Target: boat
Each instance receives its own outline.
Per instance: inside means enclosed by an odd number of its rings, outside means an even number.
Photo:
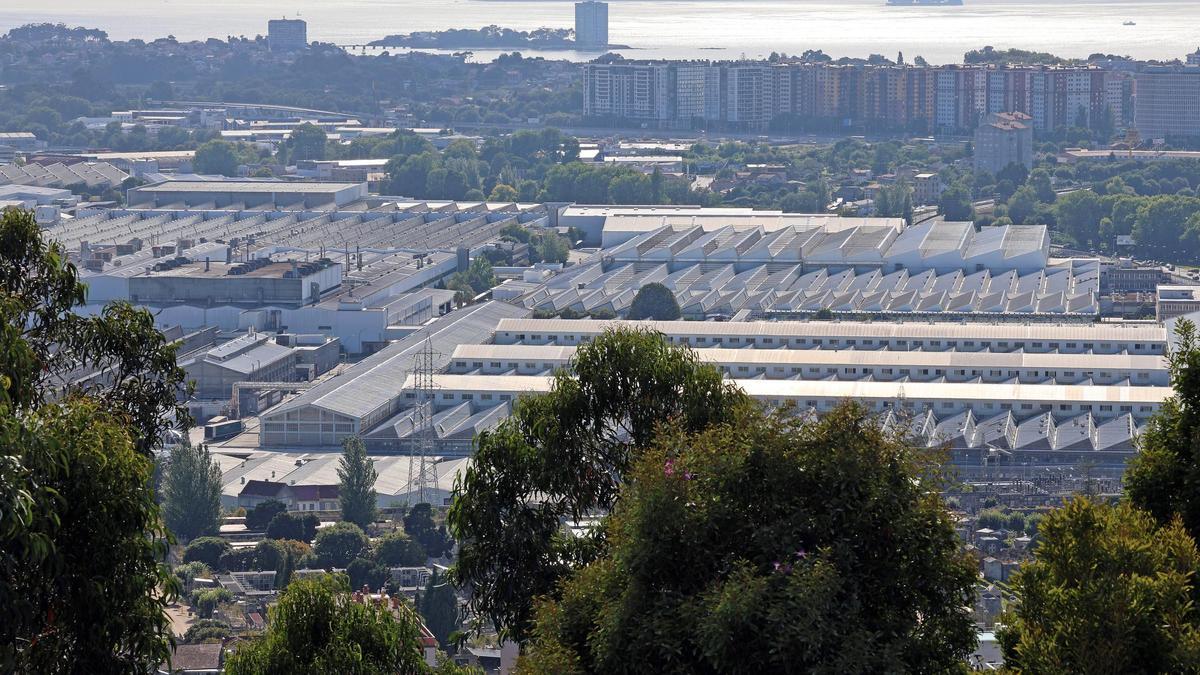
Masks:
[[[1125,26],[1135,26],[1137,22],[1131,21],[1126,21],[1122,24]]]

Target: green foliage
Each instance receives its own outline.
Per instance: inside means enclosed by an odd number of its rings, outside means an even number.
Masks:
[[[322,568],[344,568],[354,559],[366,555],[369,548],[369,540],[362,530],[355,524],[348,522],[342,522],[323,528],[317,534],[313,548]]]
[[[231,627],[224,621],[212,619],[202,619],[189,626],[183,638],[183,642],[190,644],[210,642],[221,642],[233,635]]]
[[[514,202],[518,200],[519,193],[514,187],[501,183],[497,183],[494,187],[488,197],[488,201],[497,202]]]
[[[325,159],[327,135],[323,129],[311,123],[304,123],[293,129],[286,143],[292,161],[309,160],[321,160]]]
[[[423,565],[426,561],[426,553],[419,543],[403,532],[392,532],[379,539],[375,545],[374,559],[380,564],[389,567],[411,567]]]
[[[974,219],[974,209],[969,190],[960,184],[954,184],[947,188],[940,197],[938,205],[938,213],[948,221],[968,221]]]
[[[304,542],[310,542],[315,538],[320,522],[319,517],[314,513],[297,514],[286,512],[282,512],[275,515],[266,528],[266,536],[271,539],[294,540]]]
[[[196,173],[211,175],[236,176],[239,163],[239,158],[232,143],[218,140],[213,140],[200,145],[193,160],[193,168]]]
[[[338,469],[340,506],[343,520],[354,524],[365,530],[373,523],[377,515],[377,496],[374,487],[378,475],[373,462],[366,454],[365,446],[358,436],[349,436],[343,442],[343,452]]]
[[[678,320],[682,313],[673,293],[661,283],[654,282],[641,286],[634,298],[628,312],[628,318],[632,320],[652,319],[661,321]]]
[[[576,351],[570,368],[556,372],[550,393],[520,398],[511,417],[478,438],[475,459],[456,481],[455,496],[446,521],[461,544],[451,578],[457,586],[471,586],[471,610],[491,620],[505,636],[522,641],[528,634],[534,598],[550,593],[574,564],[591,558],[592,541],[569,541],[560,536],[562,519],[575,519],[613,506],[624,473],[650,443],[657,426],[676,417],[686,429],[697,430],[729,418],[735,408],[752,404],[743,393],[729,385],[715,368],[700,363],[689,349],[668,345],[658,333],[635,331],[608,331]]]
[[[261,531],[265,530],[273,519],[279,514],[287,512],[287,507],[284,502],[274,499],[268,499],[259,503],[250,511],[245,515],[245,524],[247,529],[253,531]]]
[[[1174,396],[1167,399],[1142,433],[1138,453],[1130,462],[1125,477],[1126,491],[1132,504],[1147,511],[1162,524],[1170,523],[1176,516],[1181,517],[1183,525],[1193,537],[1200,536],[1200,459],[1196,452],[1200,438],[1200,351],[1195,324],[1185,318],[1176,323],[1176,346],[1167,358]]]
[[[210,619],[218,605],[233,602],[234,598],[231,592],[224,588],[195,589],[188,600],[197,615],[204,619]]]
[[[196,537],[215,534],[219,531],[221,514],[221,471],[219,466],[212,458],[207,447],[203,445],[193,447],[190,443],[184,442],[172,448],[169,455],[164,477],[162,493],[164,519],[168,528],[182,541],[188,541]]]
[[[196,561],[191,561],[177,566],[173,569],[173,573],[185,586],[189,585],[197,578],[212,578],[213,571],[209,566],[202,562]]]
[[[1192,602],[1197,592],[1195,575],[1200,566],[1200,559],[1193,541],[1178,521],[1160,527],[1150,515],[1125,502],[1114,507],[1077,497],[1044,517],[1039,526],[1039,542],[1033,563],[1025,565],[1010,584],[1019,599],[999,635],[1007,666],[1019,672],[1138,673],[1193,672],[1200,668],[1200,618]]]
[[[423,618],[425,624],[443,647],[450,645],[450,635],[460,627],[458,598],[453,588],[434,570],[422,595],[418,596],[417,609]]]
[[[389,580],[390,574],[387,568],[369,559],[360,557],[351,561],[346,567],[346,571],[351,588],[357,590],[365,588],[373,592],[379,592]]]
[[[405,532],[417,542],[428,556],[436,558],[448,555],[454,543],[448,535],[445,526],[436,526],[431,505],[427,503],[418,503],[411,508],[403,519]]]
[[[61,245],[46,243],[30,213],[9,208],[0,215],[0,416],[0,608],[0,672],[70,673],[81,663],[93,672],[141,672],[161,662],[168,654],[169,623],[163,611],[177,593],[180,585],[164,563],[170,534],[164,529],[152,487],[153,463],[149,456],[177,410],[175,399],[184,375],[175,363],[174,350],[154,328],[151,315],[124,305],[109,306],[99,316],[85,317],[71,311],[83,302],[85,290]],[[106,371],[109,377],[79,379],[79,373]]]
[[[849,402],[815,421],[746,409],[735,419],[698,432],[670,424],[636,463],[604,531],[610,546],[601,557],[568,576],[556,598],[542,601],[527,658],[530,672],[561,671],[583,673],[636,672],[952,672],[975,645],[974,629],[965,605],[978,575],[974,558],[960,550],[949,513],[937,495],[942,483],[930,471],[937,459],[882,431],[868,409]]]
[[[207,536],[193,539],[184,550],[183,559],[184,563],[197,562],[202,563],[213,569],[219,569],[219,562],[222,555],[231,550],[231,546],[228,541],[216,536]]]
[[[230,675],[284,675],[303,672],[313,675],[389,675],[393,673],[423,673],[429,671],[422,659],[417,626],[410,613],[401,610],[398,617],[388,608],[372,603],[356,603],[351,600],[347,579],[341,575],[324,575],[295,581],[281,594],[277,606],[271,610],[269,628],[261,638],[243,642],[227,661],[224,671]]]

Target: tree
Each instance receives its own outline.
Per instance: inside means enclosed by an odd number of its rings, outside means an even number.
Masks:
[[[1019,672],[1139,673],[1194,672],[1200,667],[1200,629],[1192,602],[1197,592],[1195,574],[1200,565],[1196,546],[1178,520],[1161,526],[1149,515],[1127,502],[1111,507],[1082,498],[1076,498],[1045,516],[1039,524],[1039,542],[1033,562],[1024,566],[1010,583],[1019,601],[1005,620],[999,636],[1007,666]]]
[[[961,549],[950,514],[936,493],[942,487],[934,454],[910,446],[900,434],[883,431],[867,408],[849,402],[814,421],[783,410],[773,414],[746,408],[733,420],[696,432],[669,424],[636,463],[611,516],[602,527],[610,547],[600,558],[568,575],[557,596],[540,603],[528,660],[531,672],[566,671],[584,673],[631,672],[952,672],[975,645],[974,629],[966,606],[978,574],[975,558]]]
[[[353,523],[364,530],[374,522],[377,512],[377,496],[374,487],[378,475],[373,462],[366,454],[365,447],[361,439],[356,436],[349,436],[343,442],[343,453],[338,470],[339,482],[339,496],[343,521]]]
[[[427,557],[422,546],[405,533],[393,532],[379,539],[376,544],[374,558],[378,563],[387,567],[413,567],[425,564]]]
[[[281,675],[301,672],[316,675],[415,673],[427,673],[418,639],[418,628],[410,611],[403,607],[397,612],[380,604],[353,602],[345,575],[324,575],[295,581],[281,594],[277,606],[271,610],[269,627],[263,637],[243,642],[227,661],[224,671],[230,675]]]
[[[1057,199],[1054,207],[1055,219],[1059,230],[1071,237],[1077,243],[1083,245],[1096,240],[1098,236],[1099,224],[1103,210],[1098,196],[1090,190],[1081,190],[1065,194]]]
[[[232,629],[227,622],[211,619],[201,619],[188,627],[183,639],[184,643],[193,644],[209,642],[221,642],[233,635]]]
[[[405,532],[419,544],[426,555],[436,558],[445,554],[452,548],[453,542],[449,537],[445,527],[437,527],[432,516],[432,506],[427,503],[420,503],[413,506],[404,517],[404,524]]]
[[[311,123],[304,123],[294,128],[291,132],[287,142],[293,161],[304,160],[323,160],[325,155],[327,135],[323,129]]]
[[[224,588],[194,589],[189,599],[189,603],[195,610],[200,619],[210,619],[217,606],[224,603],[231,603],[234,599],[232,593]]]
[[[224,539],[214,536],[206,536],[193,539],[184,550],[183,559],[184,563],[197,562],[202,563],[213,569],[218,569],[221,556],[232,549],[230,543]]]
[[[488,201],[495,202],[515,202],[518,198],[518,192],[513,186],[501,183],[495,185],[488,197]]]
[[[1016,191],[1007,203],[1007,215],[1015,224],[1026,224],[1036,211],[1037,203],[1036,195],[1031,187],[1023,186]]]
[[[685,429],[696,430],[728,418],[736,407],[753,404],[712,366],[701,364],[689,349],[668,345],[658,333],[635,331],[608,331],[575,352],[570,368],[556,371],[550,393],[519,398],[511,416],[494,429],[479,435],[474,461],[458,476],[447,521],[460,546],[451,578],[458,587],[470,586],[472,612],[490,619],[505,636],[521,641],[527,636],[534,598],[553,592],[559,580],[572,567],[593,557],[592,540],[565,539],[560,535],[562,519],[575,519],[612,507],[625,471],[649,444],[657,425],[676,418]]]
[[[452,587],[434,570],[429,579],[423,594],[418,598],[417,608],[426,625],[442,646],[449,646],[451,634],[459,628],[459,608],[457,595]]]
[[[805,190],[800,192],[790,193],[784,196],[780,202],[780,208],[786,213],[820,213],[824,211],[823,205],[818,202],[818,195],[810,190]]]
[[[957,183],[947,188],[939,198],[938,213],[948,221],[968,221],[974,219],[974,209],[969,189]]]
[[[253,531],[261,531],[265,530],[273,519],[279,514],[287,512],[287,505],[283,502],[276,499],[267,499],[255,506],[245,517],[245,524],[247,529]]]
[[[207,447],[203,445],[193,447],[190,443],[184,442],[171,449],[164,476],[162,497],[166,525],[181,541],[188,541],[198,536],[218,534],[221,515],[221,471],[219,465],[213,460]]]
[[[163,610],[178,594],[179,583],[164,563],[170,537],[153,494],[151,456],[165,430],[188,417],[175,403],[185,375],[175,364],[175,350],[155,328],[150,314],[123,304],[110,305],[97,315],[86,317],[71,310],[84,302],[85,289],[61,244],[47,242],[30,212],[7,208],[0,216],[0,427],[0,633],[0,672],[73,673],[80,665],[93,672],[142,672],[168,657],[170,624]]]
[[[644,285],[639,289],[632,302],[627,317],[632,320],[650,319],[663,321],[679,319],[682,313],[673,293],[661,283],[654,282]]]
[[[239,160],[232,144],[228,142],[219,140],[211,140],[201,145],[197,148],[193,162],[193,168],[196,173],[213,175],[236,176]]]
[[[271,539],[293,540],[304,542],[311,542],[315,537],[320,522],[316,514],[308,513],[301,515],[286,512],[282,512],[275,515],[266,528],[266,536]]]
[[[357,590],[365,587],[370,590],[381,591],[389,579],[390,574],[388,569],[367,558],[358,557],[351,561],[346,567],[346,571],[351,587]]]
[[[1181,517],[1183,525],[1193,537],[1200,536],[1200,458],[1196,453],[1200,437],[1200,350],[1195,323],[1181,318],[1175,328],[1176,346],[1168,356],[1168,366],[1174,395],[1167,399],[1143,431],[1138,452],[1131,460],[1125,476],[1126,492],[1132,504],[1147,511],[1162,524],[1170,523],[1176,516]]]
[[[348,522],[341,522],[322,529],[318,532],[314,545],[314,553],[324,568],[344,568],[355,558],[363,556],[369,547],[369,540],[358,526]]]

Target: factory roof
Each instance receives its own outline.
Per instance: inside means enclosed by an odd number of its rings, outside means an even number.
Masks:
[[[224,181],[171,181],[134,188],[141,192],[235,192],[258,193],[266,192],[321,193],[336,193],[345,189],[357,187],[359,183],[331,182],[293,182],[266,180],[228,180]]]
[[[1165,358],[1159,355],[1034,353],[1022,352],[929,351],[912,351],[869,349],[806,349],[694,348],[700,360],[717,363],[798,364],[817,366],[844,364],[863,366],[884,366],[1053,369],[1102,370],[1161,370],[1166,368]],[[577,349],[571,346],[508,344],[459,345],[454,351],[451,358],[480,360],[493,359],[528,360],[567,362]]]
[[[1174,393],[1170,387],[1148,386],[1135,387],[1118,386],[996,383],[899,382],[877,381],[736,379],[730,381],[756,399],[774,400],[803,398],[824,399],[943,401],[962,401],[1016,404],[1028,402],[1060,402],[1077,404],[1100,403],[1143,405],[1158,405]],[[554,378],[541,376],[439,374],[434,376],[434,388],[441,391],[493,392],[504,394],[542,393],[550,390]],[[405,382],[405,389],[412,389],[413,380],[410,376]]]
[[[351,367],[338,376],[325,381],[271,410],[270,415],[311,405],[352,417],[364,416],[388,404],[400,394],[400,385],[412,371],[414,360],[428,338],[437,350],[451,350],[458,344],[483,342],[490,337],[498,321],[527,315],[528,310],[501,302],[493,301],[458,310],[436,320],[403,339],[393,343]],[[443,366],[449,359],[449,352],[435,356],[437,368]]]
[[[670,335],[796,337],[832,338],[837,337],[886,339],[891,340],[955,339],[998,341],[1060,341],[1099,342],[1106,341],[1166,343],[1166,330],[1160,325],[1140,323],[1051,324],[922,322],[754,321],[739,322],[580,320],[558,319],[505,319],[500,321],[496,333],[596,335],[610,328],[644,328]]]

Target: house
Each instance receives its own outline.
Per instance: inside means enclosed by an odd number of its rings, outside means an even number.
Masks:
[[[1003,581],[1004,577],[1004,563],[993,557],[989,556],[982,560],[982,571],[985,578],[992,581]]]
[[[284,483],[264,480],[250,480],[245,482],[243,489],[238,493],[238,505],[248,510],[252,509],[261,503],[270,500],[284,501],[281,497],[288,486]]]
[[[238,497],[238,505],[250,509],[267,500],[277,500],[284,503],[290,511],[340,511],[339,485],[290,485],[286,483],[264,480],[251,480],[246,482]]]
[[[217,675],[223,671],[224,649],[221,643],[204,643],[202,644],[178,644],[172,650],[172,655],[169,663],[160,664],[157,671],[161,675]]]
[[[286,486],[284,502],[288,505],[289,510],[304,511],[335,511],[340,510],[339,492],[339,485],[297,485],[293,486]]]

